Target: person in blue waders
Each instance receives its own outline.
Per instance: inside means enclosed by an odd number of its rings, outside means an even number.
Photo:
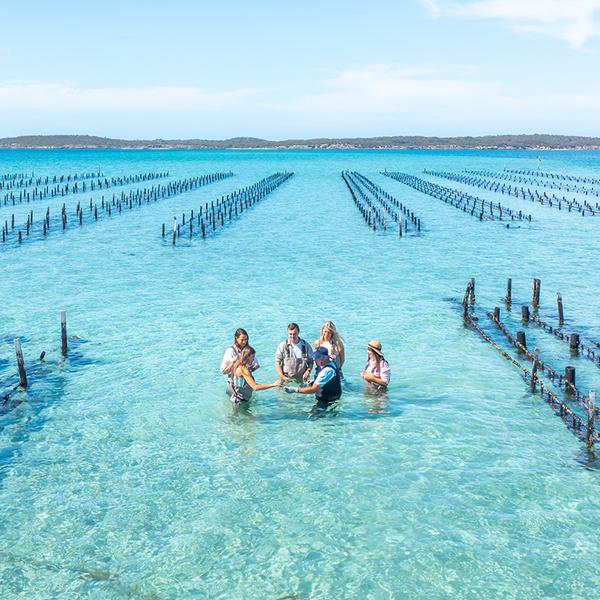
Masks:
[[[284,391],[288,393],[315,394],[316,402],[311,413],[313,416],[324,411],[332,404],[340,398],[342,393],[341,378],[339,368],[335,362],[330,356],[326,347],[320,346],[315,349],[313,357],[315,362],[319,368],[318,374],[312,385],[300,388],[296,387],[285,386]]]

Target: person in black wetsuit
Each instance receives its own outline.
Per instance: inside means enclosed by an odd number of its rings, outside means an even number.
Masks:
[[[288,393],[314,394],[317,402],[312,410],[323,410],[340,398],[342,393],[341,380],[339,368],[335,362],[329,355],[327,348],[320,346],[314,350],[314,360],[320,369],[314,382],[311,386],[302,388],[285,386],[284,391]]]

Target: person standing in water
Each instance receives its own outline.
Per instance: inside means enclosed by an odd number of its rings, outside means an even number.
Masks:
[[[332,321],[326,321],[322,327],[319,339],[315,340],[314,347],[316,348],[321,346],[327,348],[329,355],[335,362],[343,380],[342,369],[345,359],[345,348],[342,340],[338,333],[334,324]]]
[[[231,366],[231,388],[230,398],[233,404],[240,404],[250,400],[254,391],[266,390],[276,387],[281,383],[278,380],[271,384],[258,384],[255,380],[252,373],[252,367],[255,357],[255,352],[253,348],[249,346],[245,346]]]
[[[312,349],[309,343],[299,337],[299,326],[295,323],[288,324],[288,338],[279,344],[276,351],[275,360],[275,367],[278,374],[282,381],[294,381],[298,383],[307,382],[310,376],[313,364],[313,360]]]
[[[315,362],[319,368],[318,374],[313,384],[307,387],[302,388],[285,386],[284,391],[288,393],[314,394],[317,402],[313,410],[323,410],[336,401],[341,397],[342,393],[340,372],[336,362],[330,357],[326,347],[321,346],[316,348],[314,355]]]
[[[241,353],[244,348],[248,346],[249,342],[249,337],[247,332],[244,328],[239,328],[235,331],[233,345],[227,348],[224,354],[221,365],[221,373],[228,376],[227,385],[227,392],[230,396],[232,392],[231,380],[232,376],[231,370],[234,363]],[[255,358],[250,367],[251,372],[256,371],[260,366]]]
[[[361,371],[360,376],[371,389],[378,390],[385,390],[389,384],[391,373],[389,364],[383,356],[381,343],[377,340],[372,340],[367,344],[368,360],[365,369]]]

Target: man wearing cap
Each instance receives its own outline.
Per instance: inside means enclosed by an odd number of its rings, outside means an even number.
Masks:
[[[386,389],[390,381],[390,366],[383,356],[381,343],[377,340],[372,340],[367,344],[368,356],[368,361],[363,371],[359,374],[365,382],[378,389]]]
[[[311,386],[302,388],[285,386],[284,391],[288,393],[314,394],[317,401],[316,408],[325,408],[340,398],[342,393],[341,384],[341,379],[338,366],[330,356],[326,347],[320,346],[314,350],[314,360],[320,369],[314,382]]]

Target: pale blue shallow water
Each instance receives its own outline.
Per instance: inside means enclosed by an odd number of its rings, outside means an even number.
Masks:
[[[477,278],[477,311],[500,305],[507,277],[513,277],[513,331],[518,330],[518,303],[530,301],[532,277],[542,278],[542,316],[555,323],[555,291],[563,292],[567,324],[600,341],[600,218],[584,218],[465,186],[476,195],[533,213],[533,224],[507,230],[497,223],[483,223],[379,174],[384,169],[420,174],[422,169],[535,168],[538,154],[544,170],[600,177],[600,153],[591,152],[131,151],[2,151],[0,173],[33,169],[39,175],[100,169],[108,176],[168,169],[174,178],[232,170],[234,177],[106,221],[15,248],[1,248],[0,379],[15,373],[12,339],[20,335],[28,362],[46,349],[50,366],[15,409],[0,416],[0,598],[372,598],[594,598],[599,582],[600,473],[593,458],[540,398],[532,396],[516,370],[463,326],[456,304],[470,276]],[[256,378],[263,382],[275,379],[272,356],[290,320],[300,323],[302,335],[312,342],[324,320],[333,319],[346,340],[348,386],[335,415],[309,422],[310,400],[269,390],[255,395],[249,413],[233,414],[218,367],[235,328],[246,327],[262,364]],[[171,247],[160,239],[161,224],[206,202],[284,169],[296,175],[214,239]],[[421,236],[401,239],[368,230],[340,178],[341,169],[357,169],[417,212],[426,226]],[[358,376],[366,358],[365,343],[378,337],[392,368],[392,383],[385,403],[363,395]],[[530,327],[526,335],[559,371],[572,362],[583,391],[600,385],[600,370],[589,361],[568,358],[561,343]],[[80,336],[67,363],[59,361],[59,310],[67,309],[70,334]],[[60,207],[63,199],[14,208],[20,223],[30,208]],[[67,207],[75,206],[80,196],[68,196]],[[3,206],[1,220],[14,210]]]

